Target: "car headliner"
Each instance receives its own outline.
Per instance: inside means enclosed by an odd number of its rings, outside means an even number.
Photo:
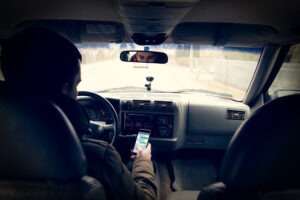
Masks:
[[[147,38],[157,36],[162,38],[161,42],[176,43],[197,43],[224,45],[244,45],[248,46],[251,43],[256,46],[262,46],[266,44],[288,44],[300,41],[300,6],[298,0],[228,0],[224,1],[216,0],[161,0],[163,1],[155,0],[150,1],[144,0],[88,0],[84,1],[80,0],[65,1],[57,0],[32,0],[28,1],[18,0],[10,0],[0,2],[0,39],[5,39],[12,33],[17,25],[25,21],[38,20],[81,20],[91,22],[117,22],[125,28],[118,33],[118,37],[106,38],[91,36],[86,40],[81,40],[78,42],[132,42],[136,35],[139,39],[142,33]],[[53,26],[60,31],[70,33],[66,34],[73,39],[77,37],[69,36],[71,31],[73,35],[77,32],[81,37],[80,31],[72,29],[64,24],[63,29],[57,25]],[[219,35],[210,42],[207,42],[209,35]],[[177,32],[175,28],[178,24],[182,25]],[[231,27],[231,23],[244,25]],[[250,25],[266,25],[254,27]],[[228,32],[222,33],[223,28]],[[189,24],[196,21],[198,24]],[[224,41],[219,44],[219,40]],[[235,38],[233,42],[231,38]],[[249,39],[253,38],[249,43]]]

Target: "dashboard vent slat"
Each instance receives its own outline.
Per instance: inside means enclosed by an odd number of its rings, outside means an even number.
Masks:
[[[173,102],[171,101],[154,101],[155,110],[164,111],[169,111],[169,112],[173,111],[174,107],[173,109]]]
[[[228,108],[227,113],[226,119],[229,120],[244,120],[245,118],[245,111],[243,110],[237,110],[229,109]]]
[[[151,101],[149,100],[133,100],[132,105],[133,108],[140,108],[147,109],[151,109],[152,105],[151,106]]]

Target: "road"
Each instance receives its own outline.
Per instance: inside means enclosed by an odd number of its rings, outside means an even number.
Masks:
[[[198,69],[180,66],[175,63],[169,63],[169,65],[152,64],[132,63],[127,63],[119,61],[105,61],[100,63],[86,64],[82,64],[82,82],[79,86],[79,90],[99,91],[108,89],[109,88],[116,88],[128,86],[141,87],[142,89],[147,82],[146,79],[147,76],[153,76],[154,80],[152,83],[152,89],[163,91],[175,91],[189,89],[196,89],[209,90],[221,93],[229,93],[233,94],[233,97],[240,99],[244,96],[244,92],[240,90],[223,84],[214,80],[215,74],[209,70]]]

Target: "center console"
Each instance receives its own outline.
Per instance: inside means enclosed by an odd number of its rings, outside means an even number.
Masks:
[[[138,134],[137,133],[139,129],[148,129],[152,130],[151,138],[173,138],[174,116],[174,103],[171,101],[163,101],[141,100],[121,100],[121,135],[125,136]]]

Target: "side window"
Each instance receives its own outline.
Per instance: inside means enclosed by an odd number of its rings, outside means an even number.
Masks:
[[[300,44],[292,45],[280,70],[271,86],[268,91],[268,93],[272,99],[292,94],[299,93],[300,93]]]

